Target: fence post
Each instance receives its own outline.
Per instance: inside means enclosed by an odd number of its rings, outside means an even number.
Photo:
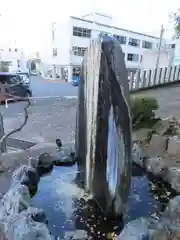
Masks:
[[[4,127],[3,118],[2,114],[0,114],[0,139],[4,136],[5,132],[4,131]],[[2,142],[0,146],[0,153],[6,152],[7,148],[6,150],[6,142]]]
[[[161,68],[159,69],[159,73],[158,78],[159,76],[158,85],[160,85],[161,84],[162,74],[163,69]]]

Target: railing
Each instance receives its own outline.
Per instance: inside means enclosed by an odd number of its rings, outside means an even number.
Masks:
[[[135,91],[140,90],[154,88],[167,85],[169,84],[178,83],[176,82],[180,81],[180,66],[175,66],[171,67],[168,67],[151,70],[142,71],[138,70],[134,75],[134,72],[129,72],[129,78],[128,76],[129,83],[129,87],[131,91]]]

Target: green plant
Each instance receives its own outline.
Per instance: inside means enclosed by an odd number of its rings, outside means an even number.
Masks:
[[[145,128],[150,128],[160,119],[155,118],[155,112],[153,112],[159,108],[159,107],[158,103],[156,99],[152,97],[132,97],[131,100],[132,119],[134,129]]]

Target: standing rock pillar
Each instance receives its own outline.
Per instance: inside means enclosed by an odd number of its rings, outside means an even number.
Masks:
[[[131,119],[129,103],[129,91],[127,71],[125,66],[124,57],[121,47],[118,41],[108,36],[105,36],[96,40],[92,40],[86,52],[82,65],[79,89],[77,118],[76,137],[76,154],[79,158],[79,169],[86,188],[93,196],[107,215],[112,214],[119,215],[124,211],[128,196],[130,187],[131,171],[131,153],[132,149],[131,138]]]

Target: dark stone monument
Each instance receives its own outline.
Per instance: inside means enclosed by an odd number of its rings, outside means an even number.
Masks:
[[[125,66],[124,57],[121,47],[118,41],[113,38],[108,36],[104,36],[96,40],[92,40],[85,54],[82,65],[79,87],[78,98],[78,106],[76,123],[76,140],[75,144],[76,152],[76,159],[78,163],[79,177],[84,184],[85,189],[91,193],[103,210],[105,214],[109,215],[113,214],[118,215],[124,212],[129,192],[131,175],[131,153],[132,149],[131,142],[131,118],[129,104],[129,91],[127,71]]]

